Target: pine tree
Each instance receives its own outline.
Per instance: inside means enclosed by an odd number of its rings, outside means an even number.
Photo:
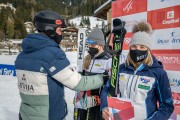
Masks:
[[[12,39],[13,37],[14,39],[14,20],[13,20],[9,18],[8,17],[7,24],[7,37]]]
[[[64,16],[66,20],[67,15],[68,16],[75,17],[75,16],[80,15],[84,16],[93,15],[94,10],[95,10],[107,0],[63,0],[53,0],[53,3],[52,0],[1,0],[1,3],[7,4],[8,3],[12,3],[13,7],[17,8],[16,9],[15,14],[13,12],[10,8],[4,9],[6,8],[1,8],[0,13],[0,31],[10,38],[13,36],[15,36],[12,38],[23,38],[26,34],[24,23],[28,21],[33,21],[33,20],[35,13],[36,13],[43,10],[52,10],[59,13],[59,14]],[[84,23],[88,25],[86,26],[90,26],[90,23],[89,18],[83,19],[80,24],[82,26],[84,26]],[[72,4],[71,5],[68,3],[72,2]],[[13,26],[14,24],[14,28]]]
[[[27,33],[25,28],[24,24],[20,19],[16,18],[14,23],[15,29],[15,39],[21,39],[25,37]]]
[[[3,42],[5,38],[5,35],[3,30],[1,28],[0,31],[0,42]]]

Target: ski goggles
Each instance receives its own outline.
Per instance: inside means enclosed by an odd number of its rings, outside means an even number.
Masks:
[[[91,44],[96,44],[97,42],[91,39],[86,39],[86,43]]]

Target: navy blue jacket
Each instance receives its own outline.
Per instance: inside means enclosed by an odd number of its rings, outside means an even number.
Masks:
[[[27,35],[22,44],[23,51],[17,57],[15,62],[16,70],[18,81],[18,86],[20,94],[22,100],[20,108],[20,113],[23,120],[63,120],[67,114],[67,107],[64,96],[64,85],[71,89],[78,91],[94,89],[98,88],[103,85],[103,78],[99,75],[89,77],[87,76],[82,76],[75,70],[70,66],[69,67],[70,63],[65,54],[56,42],[45,35],[41,34],[31,34]]]
[[[124,64],[120,65],[119,76],[119,83],[120,97],[132,100],[134,108],[135,119],[140,120],[148,119],[149,120],[166,120],[170,117],[173,112],[174,108],[173,103],[169,81],[166,73],[163,69],[162,63],[160,62],[153,56],[153,65],[149,66],[142,64],[135,70],[132,66],[129,66]],[[108,82],[104,88],[101,94],[101,110],[106,107],[108,106],[107,103],[107,96],[109,92],[110,82]],[[157,103],[159,103],[159,108],[157,104]]]
[[[59,82],[52,77],[55,74],[66,67],[70,64],[69,60],[67,60],[65,53],[60,49],[57,43],[50,39],[46,36],[41,34],[30,34],[32,35],[27,35],[25,39],[23,40],[22,47],[23,51],[19,54],[15,62],[16,70],[17,68],[18,86],[19,88],[22,101],[20,109],[20,113],[23,119],[35,119],[33,120],[39,119],[62,120],[67,114],[67,110],[66,103],[64,99],[64,86]],[[37,114],[27,106],[30,106],[38,111]],[[38,117],[35,116],[40,116]]]

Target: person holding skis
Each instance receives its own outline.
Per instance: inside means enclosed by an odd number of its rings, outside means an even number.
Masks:
[[[87,76],[83,76],[77,72],[74,68],[70,67],[70,63],[62,49],[58,46],[61,42],[62,38],[61,28],[66,27],[64,20],[58,13],[51,11],[42,11],[37,13],[34,17],[34,23],[36,28],[39,33],[31,34],[27,35],[23,40],[22,45],[22,51],[17,57],[15,62],[16,70],[18,81],[18,86],[20,94],[21,100],[19,119],[22,120],[62,120],[66,118],[67,112],[67,105],[65,101],[64,94],[64,86],[76,91],[84,91],[98,88],[103,85],[103,79],[102,75]]]
[[[104,74],[104,81],[106,81],[109,79],[109,75],[108,74],[111,68],[111,56],[107,53],[104,50],[105,41],[104,39],[104,35],[101,29],[99,28],[94,28],[88,36],[87,38],[87,42],[89,47],[88,55],[85,58],[83,68],[84,68],[84,72],[83,74],[91,76],[91,75],[100,74]],[[82,106],[78,108],[78,114],[76,119],[79,120],[102,120],[102,118],[100,110],[100,98],[101,90],[102,88],[100,86],[100,88],[88,91],[83,91],[78,94],[82,96],[78,97],[80,96],[75,96],[75,100],[76,98],[80,98],[74,102],[78,101],[79,102],[75,103],[75,108],[76,106],[76,104],[82,105]]]
[[[127,58],[125,63],[120,65],[119,72],[119,80],[118,78],[119,92],[118,98],[119,97],[126,100],[131,101],[134,109],[134,120],[168,120],[172,113],[174,109],[171,91],[167,74],[163,68],[162,63],[155,58],[151,53],[152,45],[152,39],[150,35],[151,33],[151,27],[149,23],[142,21],[133,26],[133,35],[131,39],[129,48],[130,48]],[[109,91],[110,81],[108,81],[101,94],[101,108],[103,117],[105,120],[109,120],[109,117],[112,117],[108,109],[107,98]]]

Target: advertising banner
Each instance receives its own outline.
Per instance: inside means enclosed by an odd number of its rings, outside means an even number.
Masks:
[[[148,18],[147,18],[149,23],[152,25],[153,30],[157,29],[161,29],[170,28],[180,27],[180,14],[179,9],[180,11],[180,5],[177,6],[176,6],[160,9],[155,10],[151,11],[148,11],[147,13]]]
[[[129,48],[129,44],[131,40],[132,34],[133,36],[132,30],[132,26],[139,21],[147,21],[151,24],[153,31],[152,36],[151,34],[153,46],[152,51],[153,55],[160,61],[163,63],[164,68],[167,72],[169,79],[171,87],[175,108],[174,112],[171,117],[170,120],[180,120],[180,65],[180,11],[179,13],[180,7],[180,0],[117,0],[113,2],[112,3],[112,20],[116,18],[118,18],[126,22],[125,29],[126,27],[127,33],[125,37],[123,46],[123,50],[120,63],[124,62],[127,56]]]
[[[123,46],[123,50],[129,50],[129,46],[131,39],[131,38],[133,34],[132,32],[130,33],[126,33],[124,40]]]
[[[163,66],[165,70],[180,71],[180,50],[170,50],[172,51],[164,50],[155,50],[157,51],[153,51],[153,56],[154,54],[156,58],[163,63]]]
[[[167,49],[171,50],[175,50],[180,48],[180,29],[178,28],[168,28],[170,29],[166,29],[154,30],[152,36],[153,50],[167,50]]]
[[[179,5],[179,0],[148,0],[147,7],[147,11],[150,11],[159,9],[166,8],[174,6]]]
[[[126,32],[131,32],[132,30],[132,26],[136,23],[143,20],[146,21],[147,21],[146,17],[147,19],[147,12],[143,12],[141,13],[140,13],[129,15],[118,17],[117,18],[121,19],[121,20],[126,22],[125,25],[125,29],[128,31]]]
[[[16,76],[15,66],[14,65],[10,65],[0,64],[0,75],[5,75]]]
[[[121,0],[117,2],[113,2],[112,5],[112,16],[113,18],[116,17],[128,15],[136,13],[144,12],[147,11],[147,0]]]
[[[169,78],[172,94],[172,96],[174,101],[174,105],[175,109],[174,107],[174,112],[172,116],[170,117],[174,120],[179,120],[180,118],[179,114],[180,116],[180,91],[179,93],[180,87],[180,75],[179,71],[167,71],[167,73]]]

